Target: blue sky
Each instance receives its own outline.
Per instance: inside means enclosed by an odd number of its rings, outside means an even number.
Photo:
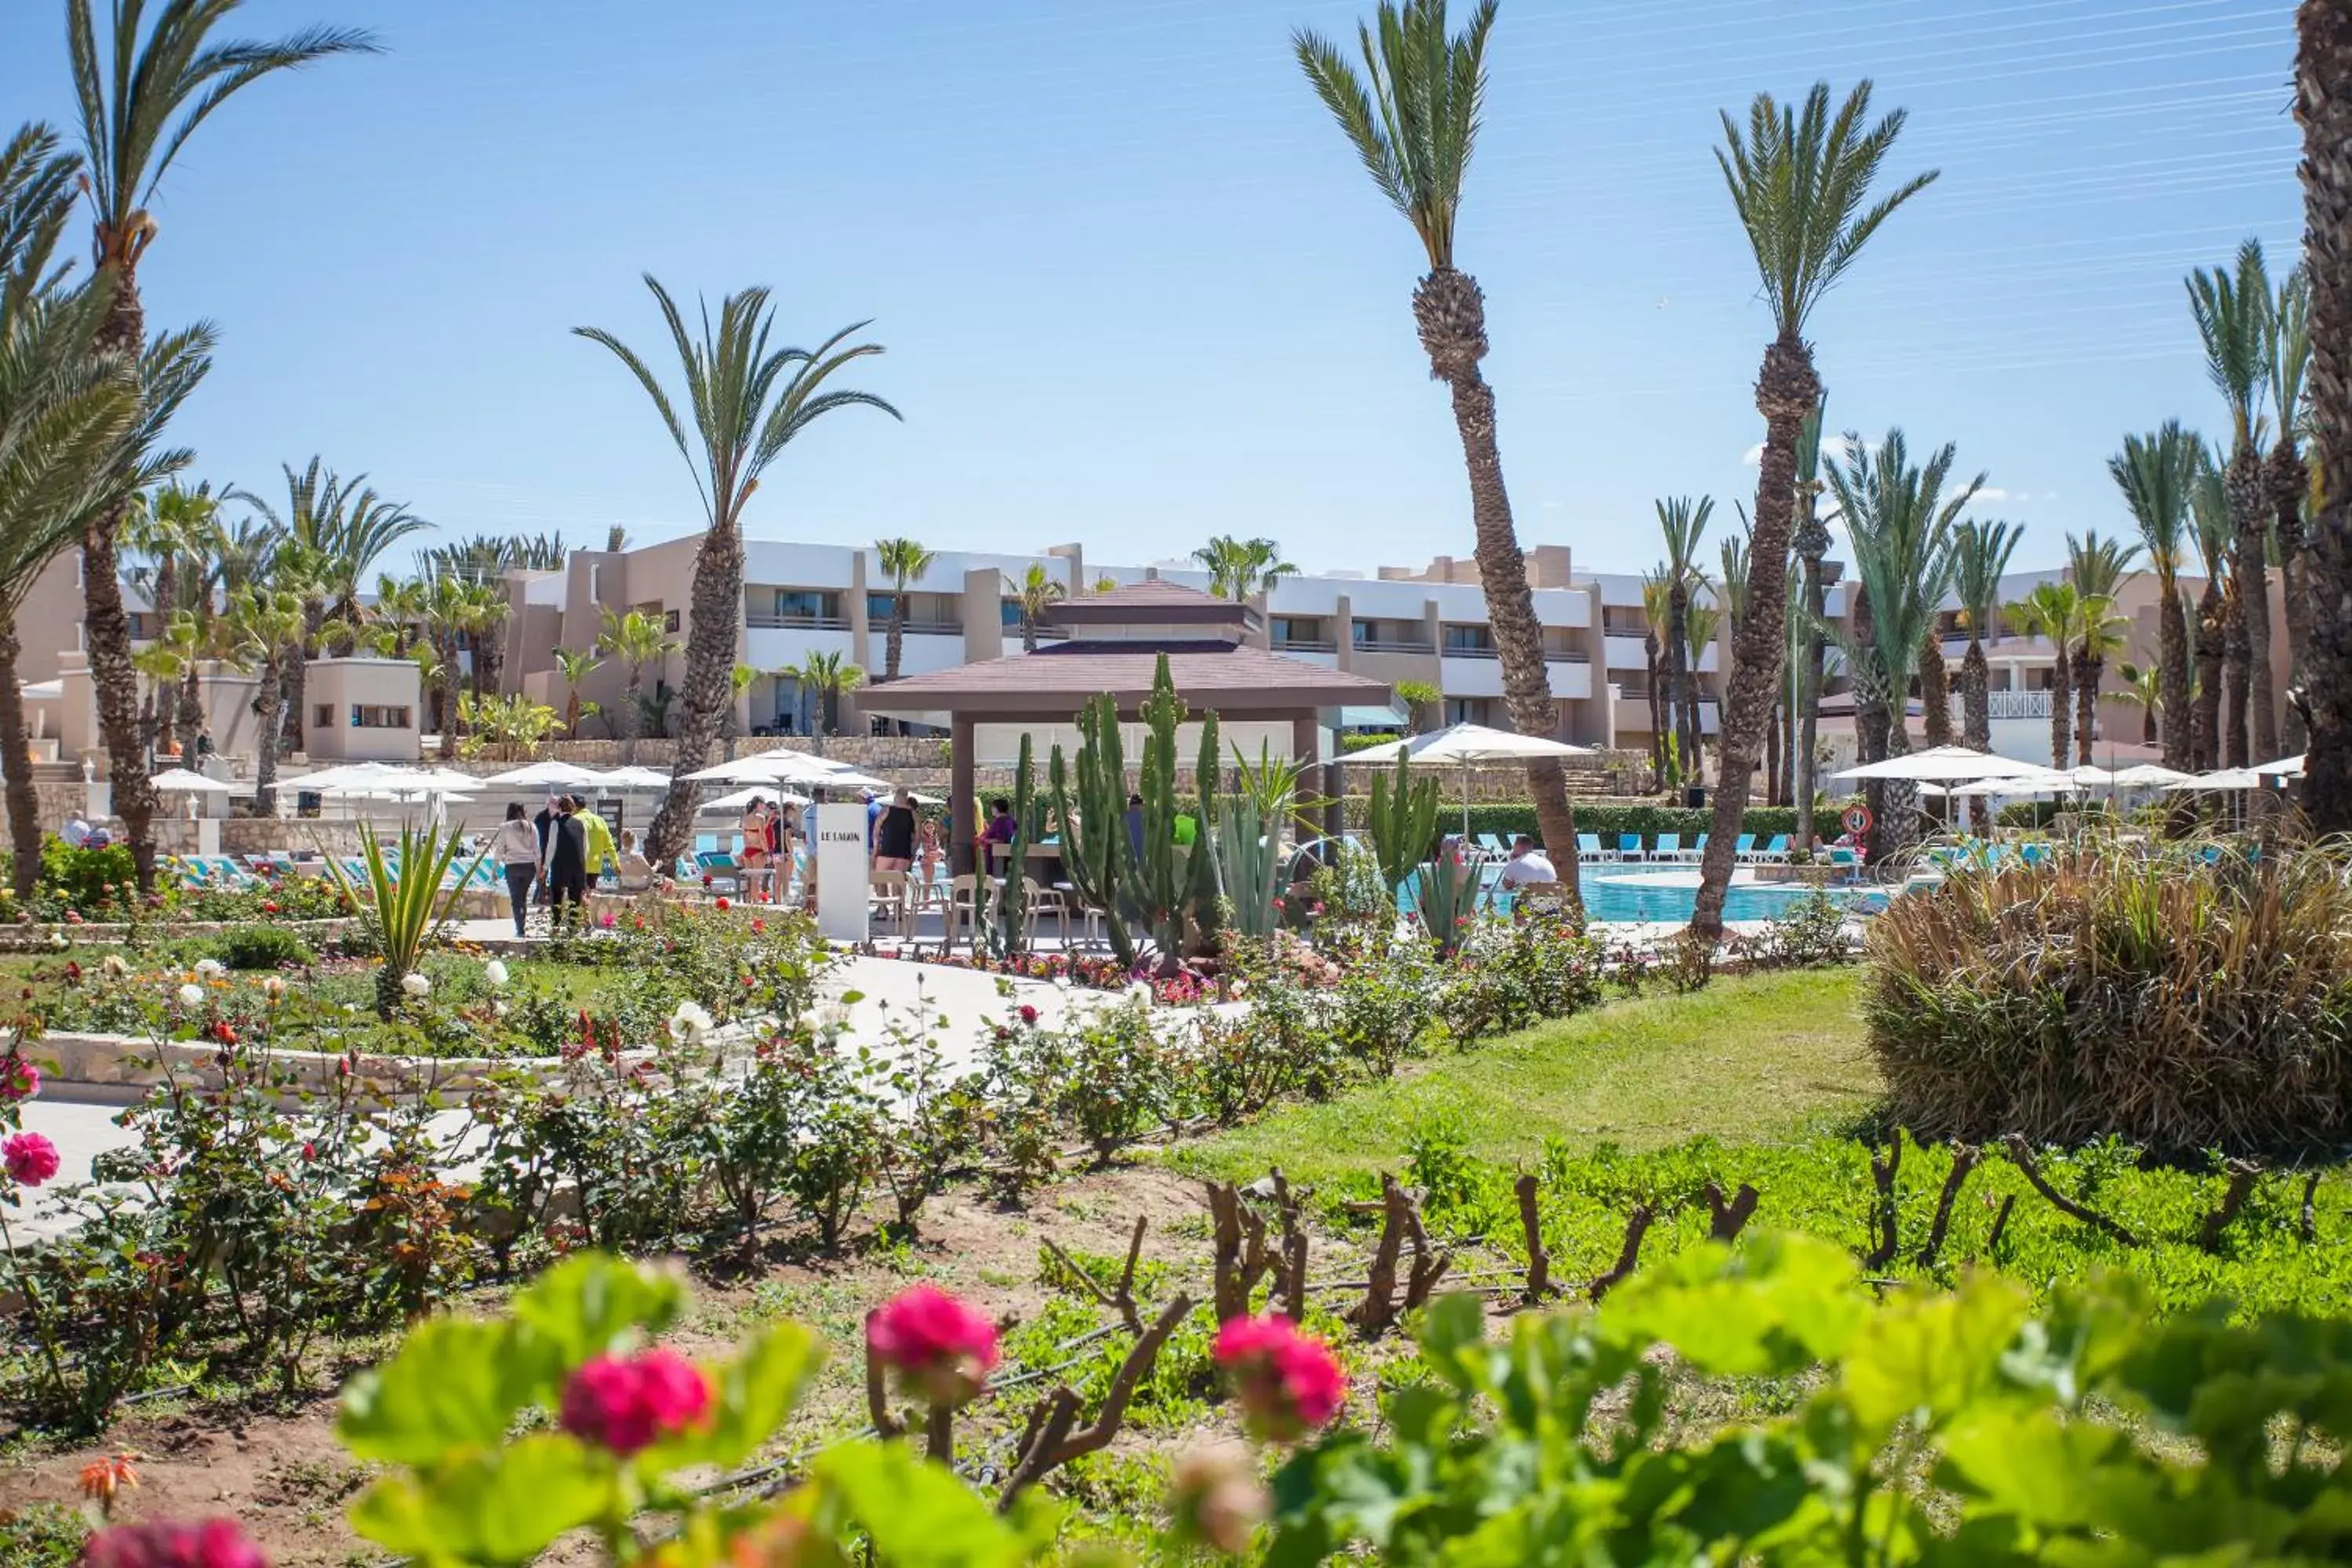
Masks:
[[[888,350],[854,382],[895,401],[906,423],[856,410],[824,420],[782,458],[751,508],[752,534],[852,542],[903,532],[941,548],[1024,549],[1076,538],[1100,562],[1179,556],[1213,532],[1272,535],[1310,570],[1418,562],[1472,545],[1461,458],[1444,390],[1429,380],[1408,310],[1422,257],[1298,76],[1286,39],[1297,24],[1350,35],[1366,5],[1175,0],[814,5],[761,0],[252,0],[239,32],[271,35],[320,18],[376,26],[391,52],[261,83],[210,121],[167,181],[143,277],[151,324],[211,318],[224,335],[215,372],[180,423],[204,477],[262,489],[316,452],[456,531],[560,529],[582,543],[618,522],[642,542],[698,525],[691,485],[640,391],[572,325],[602,324],[649,352],[663,346],[642,271],[687,294],[770,285],[785,338],[807,342],[862,318]],[[2300,235],[2286,0],[1505,1],[1492,43],[1489,112],[1459,234],[1458,259],[1486,289],[1505,466],[1523,541],[1570,543],[1580,567],[1639,571],[1659,553],[1652,498],[1680,491],[1752,499],[1753,380],[1769,326],[1713,156],[1719,109],[1865,76],[1912,116],[1893,168],[1940,167],[1943,178],[1894,219],[1812,322],[1833,425],[1958,445],[2000,492],[1979,510],[2028,523],[2021,566],[2058,559],[2066,530],[2126,526],[2103,466],[2123,435],[2175,416],[2218,428],[2180,279],[2257,234],[2284,266]],[[69,110],[61,2],[18,0],[0,11],[0,104],[62,122]]]

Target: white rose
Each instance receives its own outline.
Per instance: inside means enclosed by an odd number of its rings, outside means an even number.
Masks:
[[[267,998],[273,1004],[282,999],[286,993],[286,984],[282,978],[276,976],[270,976],[263,982],[262,989]]]
[[[125,977],[130,973],[130,967],[126,960],[116,954],[110,954],[104,959],[102,966],[105,974],[110,978],[118,979]]]
[[[484,965],[483,975],[488,984],[494,988],[503,987],[508,982],[509,977],[509,971],[501,960],[492,959]]]
[[[493,1002],[493,1016],[502,1017],[506,1016],[509,1011],[508,1004],[502,1000]]]
[[[49,945],[56,949],[61,950],[67,948],[69,944],[68,939],[60,931],[52,931],[49,936]]]
[[[221,977],[226,972],[225,965],[216,960],[207,958],[197,961],[194,967],[199,980],[208,981]]]
[[[199,986],[192,983],[181,984],[176,994],[178,1003],[182,1007],[193,1010],[203,1006],[205,1000],[205,991]]]
[[[429,978],[418,972],[411,972],[403,977],[401,984],[404,993],[409,997],[421,1000],[430,994],[432,984]]]
[[[689,1046],[698,1045],[713,1025],[711,1016],[699,1005],[690,1000],[680,1003],[668,1022],[667,1028],[673,1039]]]

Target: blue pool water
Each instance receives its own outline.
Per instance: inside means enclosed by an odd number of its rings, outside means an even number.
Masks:
[[[1604,922],[1685,922],[1692,916],[1696,897],[1696,872],[1654,871],[1645,874],[1641,868],[1587,865],[1580,868],[1580,888],[1590,921]],[[1739,881],[1727,889],[1723,918],[1730,921],[1776,919],[1814,890],[1807,886]],[[1822,889],[1841,903],[1853,898],[1850,890]],[[1402,902],[1411,910],[1412,885],[1407,884]],[[1487,880],[1499,874],[1499,867],[1486,868]]]

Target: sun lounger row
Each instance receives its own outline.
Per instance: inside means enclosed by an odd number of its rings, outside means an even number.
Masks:
[[[1696,864],[1703,860],[1711,835],[1698,834],[1686,847],[1678,833],[1659,833],[1654,843],[1645,845],[1643,834],[1619,833],[1614,848],[1605,847],[1599,834],[1582,833],[1578,835],[1579,858],[1585,862],[1610,863],[1671,863]],[[1787,864],[1790,841],[1789,835],[1774,835],[1764,847],[1758,847],[1759,834],[1741,834],[1735,845],[1735,860],[1741,864]]]

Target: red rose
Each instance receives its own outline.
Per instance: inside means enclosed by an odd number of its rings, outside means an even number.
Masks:
[[[1329,1422],[1345,1402],[1348,1388],[1344,1373],[1330,1349],[1285,1317],[1271,1314],[1254,1318],[1235,1317],[1223,1323],[1213,1345],[1213,1359],[1227,1373],[1253,1429],[1267,1440],[1288,1443]]]
[[[1034,1026],[1037,1023],[1039,1016],[1038,1009],[1033,1005],[1024,1004],[1018,1009],[1018,1016],[1024,1026]]]
[[[567,1433],[626,1458],[659,1438],[685,1431],[701,1420],[710,1409],[711,1393],[706,1375],[677,1352],[657,1347],[626,1359],[609,1355],[594,1357],[572,1374],[562,1398],[561,1425]]]
[[[936,1404],[961,1405],[977,1394],[999,1360],[998,1331],[987,1318],[935,1286],[924,1282],[909,1289],[867,1316],[867,1349],[876,1361],[896,1371]]]
[[[0,1160],[11,1178],[26,1188],[37,1188],[56,1175],[62,1163],[52,1141],[38,1133],[20,1132],[0,1142]]]
[[[723,912],[730,908],[730,900],[723,895],[717,898],[715,907]]]

